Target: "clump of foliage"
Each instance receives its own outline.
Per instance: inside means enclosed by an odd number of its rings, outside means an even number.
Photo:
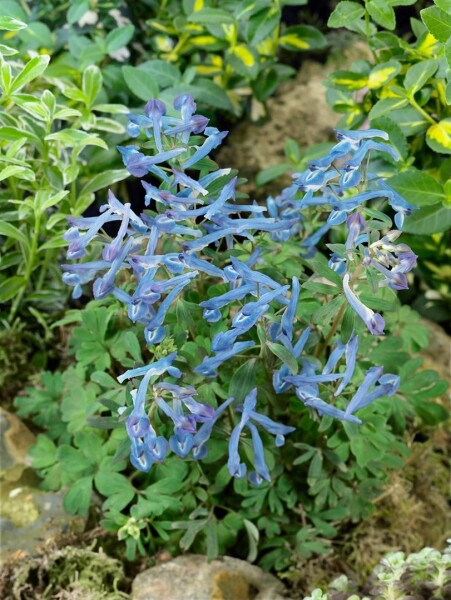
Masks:
[[[448,597],[451,590],[451,545],[450,544],[443,552],[427,547],[418,552],[406,556],[404,552],[389,553],[377,566],[362,590],[344,575],[334,580],[325,592],[320,589],[315,589],[305,600],[352,600],[378,598],[389,600],[400,600],[406,598],[431,598],[444,599]]]
[[[299,52],[320,50],[326,46],[326,39],[319,30],[306,24],[287,28],[282,21],[283,6],[307,5],[307,0],[261,0],[255,3],[232,0],[221,2],[214,0],[171,0],[167,2],[128,2],[121,0],[110,2],[89,2],[85,0],[74,0],[60,8],[48,1],[34,7],[11,0],[1,0],[0,5],[3,14],[28,22],[29,30],[16,36],[16,47],[23,54],[32,51],[50,53],[54,58],[49,74],[56,78],[65,78],[68,72],[77,73],[92,65],[101,66],[109,96],[130,104],[136,98],[144,100],[161,94],[169,102],[182,90],[187,91],[211,110],[225,111],[240,116],[249,104],[248,99],[261,103],[274,93],[280,83],[293,76],[295,70],[281,61],[281,52]]]
[[[329,102],[337,112],[344,114],[338,126],[347,127],[359,127],[369,118],[371,126],[385,130],[401,156],[402,164],[395,169],[389,182],[392,187],[420,209],[406,223],[404,231],[412,235],[405,241],[413,245],[420,258],[422,280],[431,290],[419,290],[416,306],[430,318],[442,321],[449,321],[450,280],[448,262],[449,230],[451,223],[451,152],[451,14],[449,0],[434,0],[434,4],[420,11],[421,20],[411,18],[412,36],[407,40],[396,35],[396,20],[395,7],[414,4],[413,0],[366,0],[362,2],[340,1],[328,20],[328,26],[334,28],[346,28],[364,38],[371,53],[371,59],[355,61],[349,70],[340,70],[331,74],[326,82]]]
[[[103,170],[104,161],[109,160],[108,144],[98,133],[122,134],[126,131],[122,124],[104,115],[126,111],[123,106],[104,103],[103,76],[96,66],[87,67],[81,74],[79,84],[69,80],[62,80],[53,86],[46,76],[50,57],[44,55],[31,57],[25,62],[18,58],[15,48],[2,45],[0,61],[0,85],[2,92],[0,99],[0,203],[0,235],[2,239],[0,270],[0,301],[3,315],[12,323],[19,309],[26,303],[32,320],[36,320],[46,329],[46,314],[63,308],[67,301],[67,294],[61,282],[58,260],[66,214],[81,215],[93,201],[95,192],[125,177],[125,169]],[[1,17],[0,29],[13,33],[26,30],[26,24],[11,17]]]
[[[32,451],[33,463],[50,489],[70,486],[64,503],[70,512],[88,512],[94,488],[103,498],[103,525],[126,543],[128,558],[154,550],[162,543],[170,550],[194,548],[213,557],[247,538],[249,560],[260,556],[265,568],[285,569],[294,558],[328,550],[327,539],[337,535],[340,523],[356,521],[369,514],[390,470],[401,467],[408,452],[402,433],[416,423],[439,424],[448,414],[442,406],[431,401],[447,389],[434,371],[417,372],[422,361],[409,356],[428,342],[416,315],[397,301],[395,290],[405,289],[416,257],[406,245],[395,243],[399,233],[385,213],[367,205],[367,201],[389,199],[398,228],[414,208],[368,167],[370,151],[397,155],[381,131],[337,132],[339,142],[264,206],[235,201],[236,173],[220,168],[207,156],[227,134],[209,126],[188,94],[176,98],[173,111],[158,100],[149,101],[143,114],[129,114],[128,132],[138,143],[119,148],[128,171],[142,180],[147,208],[140,216],[111,193],[99,216],[70,218],[68,260],[77,261],[63,266],[65,282],[73,287],[75,299],[82,295],[82,286],[94,280],[95,303],[65,319],[83,323],[74,330],[71,343],[78,361],[63,374],[46,374],[42,390],[28,389],[29,396],[16,399],[19,411],[47,430]],[[346,222],[346,232],[332,245],[330,261],[315,249],[325,233]],[[119,225],[114,239],[100,232],[106,223]]]

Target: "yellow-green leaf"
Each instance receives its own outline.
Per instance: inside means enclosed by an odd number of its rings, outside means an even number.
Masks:
[[[430,126],[427,131],[426,138],[427,143],[431,149],[437,152],[447,154],[451,154],[451,118],[443,120],[436,124]]]
[[[356,91],[361,89],[368,84],[368,76],[364,74],[348,71],[340,70],[336,71],[330,75],[329,80],[335,88],[351,91]]]
[[[396,61],[389,61],[385,63],[377,66],[371,71],[368,80],[368,87],[371,89],[377,89],[388,83],[390,81],[398,74],[401,68],[401,64]]]

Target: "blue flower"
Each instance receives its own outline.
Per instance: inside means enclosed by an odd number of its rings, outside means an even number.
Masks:
[[[183,168],[186,169],[190,168],[202,159],[206,157],[211,151],[220,145],[228,133],[227,131],[221,132],[217,129],[213,127],[206,127],[205,132],[207,138],[201,146],[197,148],[193,155],[183,163]]]
[[[245,350],[255,345],[253,341],[246,342],[237,342],[229,349],[216,353],[216,355],[212,357],[208,357],[204,358],[203,362],[194,369],[195,373],[201,374],[207,377],[215,377],[217,374],[217,369],[223,362]]]
[[[349,285],[349,280],[350,278],[348,273],[346,273],[343,279],[343,289],[348,302],[351,307],[364,322],[371,333],[375,335],[383,335],[384,332],[385,322],[383,318],[380,314],[374,312],[363,304],[352,291]]]

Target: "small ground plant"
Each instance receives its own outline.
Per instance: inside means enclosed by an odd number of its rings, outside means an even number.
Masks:
[[[208,156],[226,136],[198,114],[191,95],[180,95],[171,109],[159,100],[149,100],[143,114],[129,114],[128,132],[137,143],[118,148],[128,171],[143,182],[145,210],[140,214],[111,194],[97,217],[71,217],[63,279],[79,299],[84,286],[92,281],[95,301],[62,322],[78,321],[71,342],[77,362],[63,374],[43,375],[42,390],[29,389],[29,396],[16,399],[20,414],[28,415],[47,430],[32,451],[34,466],[40,471],[48,488],[70,487],[65,500],[68,511],[87,513],[94,490],[103,496],[103,525],[126,543],[128,557],[155,550],[162,542],[171,549],[192,547],[214,557],[247,536],[250,561],[260,552],[262,566],[283,570],[295,557],[327,550],[341,523],[366,517],[391,468],[400,468],[408,451],[402,435],[415,422],[436,425],[446,418],[446,409],[432,401],[447,388],[434,371],[417,372],[422,360],[409,355],[427,344],[425,334],[413,311],[399,305],[395,291],[405,289],[416,258],[408,246],[396,242],[405,217],[415,209],[368,167],[372,151],[399,157],[381,130],[337,131],[338,144],[294,177],[294,183],[263,205],[236,197],[237,173],[218,167]],[[317,250],[317,245],[332,229],[338,233],[327,257]],[[396,230],[382,208],[386,200],[395,214]],[[105,225],[117,227],[113,238],[102,231]]]

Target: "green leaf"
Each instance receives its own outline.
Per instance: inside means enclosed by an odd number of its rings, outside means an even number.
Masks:
[[[91,65],[86,68],[83,72],[82,81],[82,89],[88,100],[89,105],[92,105],[95,100],[102,89],[103,79],[100,69],[96,65]]]
[[[270,351],[280,359],[290,370],[295,375],[298,371],[298,363],[295,357],[291,354],[287,348],[281,344],[268,341],[266,343]]]
[[[390,116],[399,126],[405,135],[408,136],[415,135],[426,130],[428,126],[428,121],[419,113],[414,108],[406,107],[392,112]]]
[[[67,13],[67,21],[69,24],[73,24],[81,19],[88,11],[90,7],[88,0],[76,0],[71,3],[71,5]]]
[[[27,24],[20,20],[9,16],[0,16],[0,30],[13,31],[17,31],[26,28]]]
[[[91,475],[80,479],[70,487],[64,498],[63,504],[66,511],[71,514],[79,514],[85,516],[87,515],[89,509],[93,487],[93,479]]]
[[[438,61],[435,59],[428,59],[420,62],[410,67],[407,72],[404,79],[404,86],[408,91],[412,95],[422,88],[426,83],[435,73],[438,67]]]
[[[28,61],[20,73],[14,78],[9,91],[11,92],[15,92],[34,79],[35,79],[45,71],[50,61],[50,56],[45,55],[35,57]]]
[[[327,23],[328,27],[335,28],[347,27],[351,23],[361,18],[365,13],[365,9],[360,3],[345,0],[338,3],[338,4],[330,16]]]
[[[369,0],[366,4],[367,9],[374,21],[383,27],[390,30],[394,29],[396,23],[396,19],[394,11],[392,7],[384,0]]]
[[[105,41],[106,47],[107,52],[110,53],[114,52],[122,48],[127,45],[132,38],[134,33],[135,27],[131,24],[120,27],[109,32],[107,36]]]
[[[395,77],[400,72],[401,68],[401,64],[396,60],[392,60],[378,65],[371,70],[368,80],[368,87],[371,89],[379,89],[385,85]]]
[[[409,148],[406,137],[397,123],[388,117],[381,117],[372,121],[372,126],[378,129],[386,131],[389,135],[390,144],[397,150],[402,160],[406,160],[409,152]]]
[[[279,7],[273,5],[273,6],[266,7],[260,10],[249,19],[247,29],[247,38],[253,45],[257,45],[266,38],[272,35],[278,28],[281,15]]]
[[[13,225],[5,221],[0,221],[0,236],[10,237],[28,246],[28,242],[27,238],[23,232]]]
[[[78,147],[82,148],[89,145],[98,146],[105,149],[108,149],[106,142],[95,134],[88,133],[81,130],[69,129],[65,129],[46,136],[45,140],[54,140],[62,142],[68,147]]]
[[[433,6],[420,11],[421,18],[428,29],[433,36],[442,43],[446,43],[451,37],[451,14],[447,13],[439,8],[440,7]]]
[[[0,283],[0,303],[10,300],[17,295],[18,292],[26,285],[27,281],[24,277],[14,276],[5,280]]]
[[[258,552],[259,532],[256,526],[252,522],[247,519],[242,519],[247,533],[248,539],[249,550],[246,559],[249,562],[253,562],[257,558]]]
[[[236,70],[236,72],[245,77],[253,79],[257,76],[259,69],[259,57],[256,51],[251,47],[249,47],[244,44],[237,44],[237,45],[229,49],[226,54],[226,58],[231,67]]]
[[[207,559],[211,560],[218,557],[219,552],[217,523],[216,519],[212,516],[208,522],[206,534],[207,555]]]
[[[225,10],[215,8],[207,7],[195,12],[187,17],[188,21],[201,24],[216,24],[220,25],[227,24],[234,24],[234,19],[230,12]]]
[[[403,227],[403,231],[414,234],[423,235],[429,235],[445,231],[451,227],[451,208],[448,208],[441,205],[433,205],[421,208],[420,210],[414,211],[412,215],[406,217]]]
[[[408,170],[397,174],[390,178],[387,182],[394,189],[407,200],[411,203],[417,206],[426,206],[442,202],[446,199],[446,197],[442,186],[435,178],[423,171],[418,170],[414,168],[409,168]]]
[[[231,111],[233,110],[233,106],[226,92],[220,87],[212,81],[207,79],[199,79],[194,85],[190,86],[190,90],[193,95],[194,99],[201,103],[203,103],[222,110]]]
[[[301,25],[286,29],[283,34],[279,39],[279,44],[287,50],[296,51],[319,49],[323,48],[327,45],[327,41],[324,35],[319,30],[314,27],[306,25]]]
[[[122,73],[127,86],[133,94],[143,101],[147,101],[158,96],[159,90],[158,84],[152,75],[140,67],[124,66],[122,69]]]
[[[355,72],[342,70],[339,70],[334,72],[329,76],[328,81],[336,88],[341,90],[356,91],[360,90],[367,85],[368,81],[368,76],[364,74]]]
[[[82,188],[79,194],[80,197],[91,194],[100,190],[110,187],[111,185],[128,177],[129,173],[126,169],[119,169],[117,170],[111,170],[100,173],[91,178],[87,184]]]
[[[369,114],[369,119],[375,119],[384,115],[389,114],[393,111],[404,107],[408,104],[408,100],[405,98],[384,98],[384,99],[377,101],[375,105],[372,108]]]
[[[229,396],[234,398],[239,402],[243,401],[246,395],[256,386],[257,382],[256,376],[257,372],[257,359],[250,359],[238,368],[234,373],[230,380],[229,387]]]
[[[162,89],[175,86],[179,84],[181,78],[181,74],[178,67],[163,60],[156,59],[140,63],[139,68],[144,71],[145,71],[153,77],[154,81],[157,81],[160,88]]]
[[[289,163],[279,163],[271,166],[259,172],[256,178],[256,182],[257,186],[262,186],[270,182],[284,174],[288,172],[293,166]]]
[[[54,442],[47,436],[43,434],[39,434],[35,445],[30,449],[29,454],[31,458],[32,465],[36,470],[45,469],[54,465],[57,461],[57,448]]]
[[[429,147],[436,152],[446,154],[451,154],[451,118],[447,118],[429,127],[426,134],[426,141]]]
[[[445,55],[448,65],[449,68],[451,68],[451,36],[445,45]]]

